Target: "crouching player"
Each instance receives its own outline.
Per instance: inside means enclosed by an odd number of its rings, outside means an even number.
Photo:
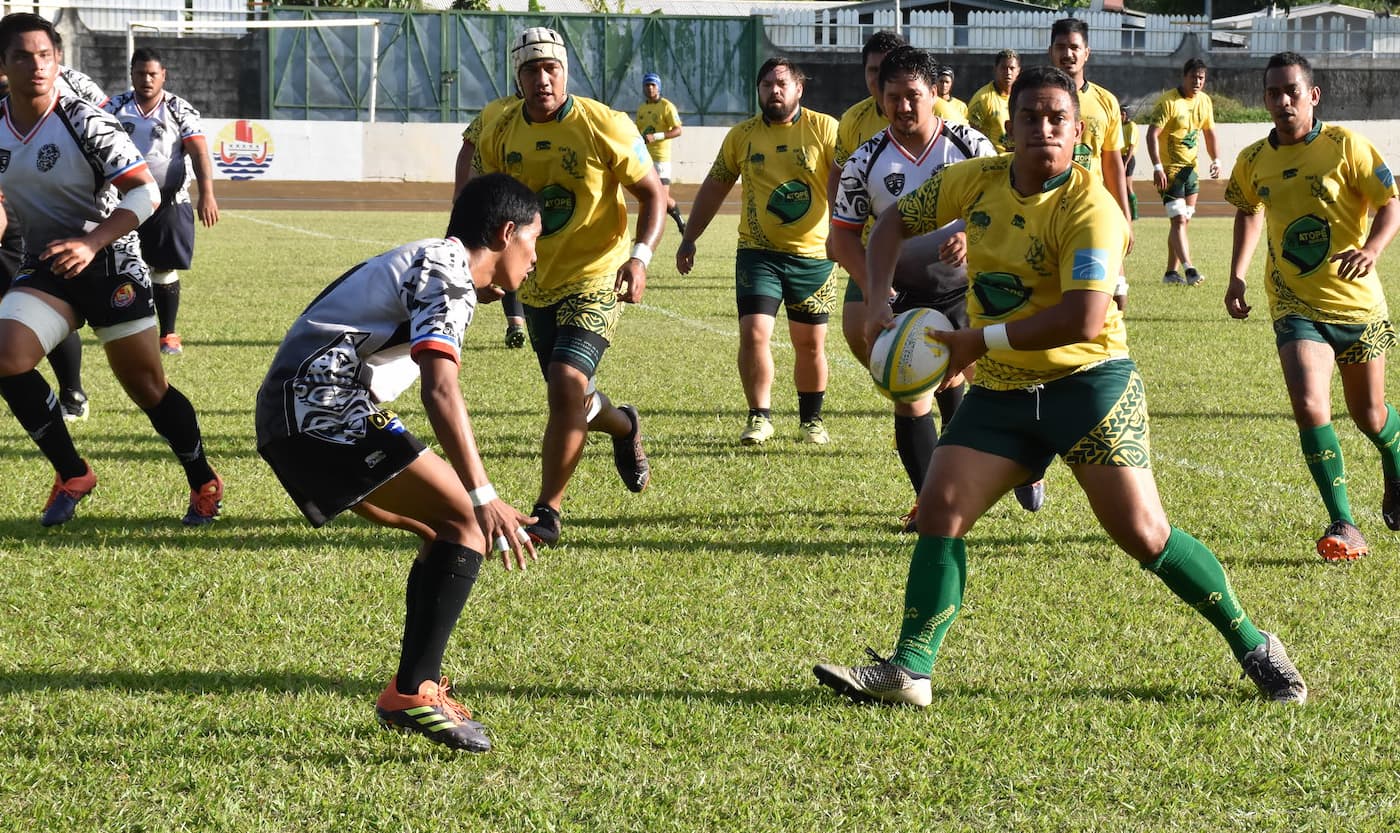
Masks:
[[[382,723],[414,731],[457,750],[488,751],[490,740],[467,709],[450,697],[440,667],[447,642],[475,581],[490,539],[508,570],[536,555],[522,528],[533,521],[499,499],[481,463],[458,381],[461,341],[475,310],[478,295],[494,300],[517,287],[534,265],[541,224],[538,202],[530,190],[504,174],[473,178],[456,199],[445,238],[412,242],[358,264],[324,289],[289,329],[258,394],[256,410],[257,446],[305,517],[317,528],[347,508],[374,523],[415,532],[423,541],[407,579],[405,627],[398,672],[378,698],[377,711]],[[380,406],[421,375],[421,399],[445,460],[408,432],[396,415]]]
[[[967,572],[964,538],[987,509],[1009,489],[1040,473],[1058,453],[1073,472],[1100,523],[1116,544],[1215,627],[1263,696],[1275,701],[1302,703],[1307,688],[1277,638],[1256,628],[1238,601],[1215,553],[1191,535],[1168,524],[1150,466],[1147,411],[1142,380],[1128,355],[1123,316],[1111,299],[1129,239],[1126,219],[1112,197],[1072,156],[1083,129],[1074,81],[1058,68],[1038,67],[1024,71],[1010,89],[1013,154],[965,161],[945,168],[880,216],[870,236],[867,269],[886,276],[896,263],[903,238],[925,234],[958,218],[966,223],[968,238],[968,312],[973,328],[934,334],[949,347],[951,373],[978,361],[977,377],[937,446],[919,498],[918,537],[906,583],[902,623],[893,657],[854,667],[819,665],[814,669],[820,682],[854,699],[924,706],[933,702],[930,677],[941,643],[961,608]]]

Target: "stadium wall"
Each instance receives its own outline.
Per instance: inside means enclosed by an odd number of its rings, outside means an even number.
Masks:
[[[218,177],[225,179],[337,182],[452,182],[460,140],[460,125],[427,124],[205,119],[205,126]],[[706,176],[728,128],[703,126],[686,128],[684,135],[673,143],[673,176],[676,183],[699,183]],[[1217,127],[1217,139],[1227,173],[1236,156],[1245,146],[1267,135],[1268,124],[1230,124]],[[1400,160],[1400,120],[1339,122],[1366,135],[1389,161]],[[1138,146],[1136,179],[1150,179],[1151,167],[1145,148]]]

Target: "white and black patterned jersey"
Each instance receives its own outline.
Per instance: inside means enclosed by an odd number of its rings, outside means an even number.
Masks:
[[[60,66],[59,76],[56,80],[56,89],[60,95],[72,95],[88,101],[100,107],[106,104],[109,99],[107,95],[91,77],[71,67],[65,66]]]
[[[192,138],[204,136],[200,114],[189,102],[167,91],[162,91],[161,100],[148,112],[143,112],[134,91],[128,91],[111,98],[103,108],[117,117],[147,161],[152,175],[161,191],[163,201],[189,202],[188,186],[193,179],[193,167],[188,161],[184,142]]]
[[[39,253],[55,240],[83,235],[106,218],[117,201],[117,190],[135,184],[135,178],[147,169],[146,162],[115,117],[83,99],[59,94],[53,104],[26,135],[19,134],[11,120],[10,99],[0,100],[0,188],[24,224],[24,237],[27,252]]]
[[[967,125],[944,122],[939,118],[932,140],[918,156],[911,154],[891,136],[888,128],[879,132],[853,152],[842,169],[832,217],[832,224],[860,230],[870,220],[897,203],[900,196],[911,192],[944,167],[970,158],[996,155],[995,148],[985,136]],[[958,220],[908,244],[902,253],[898,273],[902,276],[910,273],[906,259],[917,256],[927,269],[927,275],[942,288],[960,282],[966,284],[966,269],[949,267],[937,260],[936,250],[948,239],[963,229],[963,222]]]
[[[303,312],[286,334],[259,392],[256,407],[257,444],[260,448],[272,441],[301,433],[329,442],[351,445],[365,436],[368,421],[380,413],[375,403],[389,400],[418,377],[414,358],[426,350],[440,351],[460,361],[460,345],[476,309],[476,291],[469,271],[467,252],[458,240],[452,238],[418,240],[364,261],[330,284]],[[399,380],[398,390],[381,391],[378,379],[387,371]]]

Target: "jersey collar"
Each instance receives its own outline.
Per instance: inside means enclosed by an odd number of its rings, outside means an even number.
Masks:
[[[3,108],[3,112],[0,116],[3,120],[5,125],[10,131],[22,144],[26,144],[36,135],[40,128],[57,107],[60,94],[55,88],[49,108],[42,113],[31,128],[28,134],[22,135],[15,129],[11,114],[11,99],[7,96],[0,104]]]
[[[571,94],[566,97],[565,102],[550,120],[557,122],[562,121],[571,111],[574,105],[574,98]],[[522,106],[521,111],[524,118],[527,123],[535,123],[529,118],[528,109]]]
[[[1313,126],[1303,139],[1303,144],[1310,144],[1320,134],[1323,124],[1320,120],[1314,117]],[[1271,147],[1275,149],[1280,147],[1278,140],[1277,128],[1272,128],[1268,136],[1268,140]]]
[[[1061,173],[1054,175],[1049,178],[1042,184],[1041,193],[1047,193],[1063,185],[1070,177],[1072,170],[1073,162],[1071,166]],[[1015,192],[1015,180],[1014,167],[1008,166],[1009,178],[1013,189]],[[1017,190],[1016,194],[1021,194]]]
[[[801,117],[803,112],[801,105],[799,104],[796,109],[792,118],[785,122],[780,123],[770,122],[765,116],[763,119],[764,123],[768,125],[779,124],[791,125],[797,123]]]

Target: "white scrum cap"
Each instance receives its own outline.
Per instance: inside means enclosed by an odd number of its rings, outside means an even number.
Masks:
[[[516,74],[528,62],[545,59],[553,59],[559,61],[567,69],[567,54],[563,39],[559,33],[547,27],[532,27],[523,31],[512,46],[512,57]]]

